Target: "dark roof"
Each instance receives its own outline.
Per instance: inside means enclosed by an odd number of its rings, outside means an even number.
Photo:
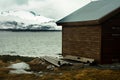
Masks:
[[[104,17],[110,14],[110,13],[114,14],[112,13],[119,9],[119,13],[120,11],[120,0],[100,0],[98,1],[93,1],[91,2],[87,5],[81,8],[69,15],[58,21],[57,24],[70,23],[81,22],[85,22],[90,23],[87,21],[93,21],[95,23],[99,22],[97,21],[104,18],[106,18]]]

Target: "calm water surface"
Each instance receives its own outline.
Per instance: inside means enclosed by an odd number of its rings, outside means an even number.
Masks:
[[[1,31],[0,34],[0,55],[14,55],[29,56],[42,56],[46,55],[50,56],[48,55],[53,56],[58,56],[57,54],[61,53],[62,38],[61,35],[62,32],[13,32]]]

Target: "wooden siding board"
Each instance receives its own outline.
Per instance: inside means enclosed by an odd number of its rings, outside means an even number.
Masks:
[[[108,20],[103,23],[102,30],[102,52],[101,57],[102,55],[102,63],[109,63],[120,62],[120,13],[118,13],[118,14],[114,16]]]
[[[63,26],[63,54],[64,56],[67,55],[81,56],[81,57],[96,58],[98,60],[100,60],[100,55],[101,41],[100,43],[101,39],[101,28],[102,27],[98,26],[91,27],[87,26],[80,27],[76,26],[77,27],[69,26]]]

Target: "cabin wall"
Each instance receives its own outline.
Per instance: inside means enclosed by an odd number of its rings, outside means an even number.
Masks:
[[[75,56],[84,57],[93,58],[97,60],[98,61],[100,61],[101,45],[101,28],[98,24],[98,26],[64,26],[63,24],[63,34],[62,32],[63,36],[62,34],[63,38],[62,43],[63,56],[67,55],[71,55]]]
[[[102,53],[101,51],[102,55],[101,53],[102,63],[118,63],[119,62],[120,64],[120,13],[116,15],[111,18],[103,23],[102,32]]]

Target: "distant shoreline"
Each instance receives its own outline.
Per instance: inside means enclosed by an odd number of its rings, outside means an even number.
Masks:
[[[18,32],[61,32],[63,30],[35,30],[23,29],[0,29],[0,31],[5,31]]]

